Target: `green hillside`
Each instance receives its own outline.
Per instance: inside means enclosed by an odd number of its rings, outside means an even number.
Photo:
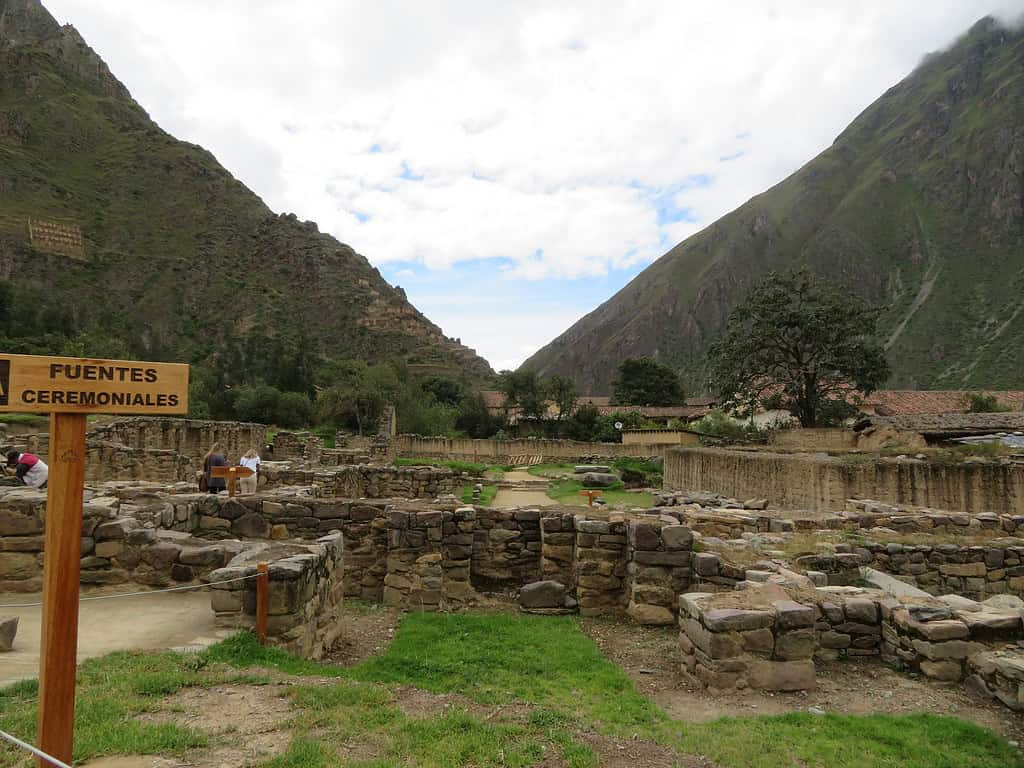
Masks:
[[[887,308],[882,322],[893,372],[891,386],[910,388],[1019,388],[1024,374],[1024,35],[984,18],[948,51],[928,56],[916,70],[863,112],[828,148],[793,175],[673,248],[605,303],[578,322],[523,364],[547,374],[571,374],[586,392],[607,393],[618,361],[629,356],[652,355],[679,368],[692,393],[702,389],[705,349],[720,330],[730,310],[761,273],[796,263],[806,263]]]
[[[475,381],[492,375],[488,364],[426,319],[357,252],[292,215],[277,215],[202,148],[173,138],[154,123],[71,26],[60,27],[37,0],[0,0],[0,338],[2,350],[186,360],[202,368],[229,370],[237,382],[261,378],[284,389],[308,389],[311,372],[329,359],[395,360]],[[60,224],[68,238],[81,231],[82,249],[45,236]]]

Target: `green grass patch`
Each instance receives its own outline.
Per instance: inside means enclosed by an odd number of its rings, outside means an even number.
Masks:
[[[574,469],[574,465],[568,464],[541,464],[530,466],[526,471],[531,475],[547,478],[557,478],[566,474],[572,474]]]
[[[186,686],[219,684],[227,682],[266,683],[265,677],[242,676],[233,670],[211,666],[207,654],[187,655],[171,653],[119,652],[85,662],[79,667],[75,722],[74,760],[78,761],[109,754],[157,754],[180,755],[187,749],[207,745],[207,737],[199,731],[173,724],[146,723],[135,719],[135,715],[156,708],[160,699]],[[38,682],[31,679],[0,690],[0,728],[31,743],[36,739]],[[12,748],[0,744],[0,765],[12,765],[15,754]]]
[[[315,663],[258,645],[251,633],[238,634],[197,655],[118,652],[80,666],[75,739],[75,761],[106,754],[156,754],[177,756],[218,739],[181,726],[140,722],[135,715],[168,706],[162,699],[186,686],[270,682],[238,671],[250,667],[273,668],[293,675],[337,678],[330,684],[294,680],[290,692],[296,714],[281,726],[294,734],[286,751],[261,765],[265,768],[405,768],[519,768],[550,763],[548,752],[555,751],[567,768],[597,768],[601,761],[579,735],[591,729],[613,737],[650,739],[685,754],[701,754],[725,768],[1022,768],[1022,756],[994,733],[958,719],[928,714],[859,716],[803,713],[718,720],[696,724],[671,720],[657,705],[639,694],[623,670],[606,659],[574,618],[492,614],[407,614],[387,651],[351,669]],[[456,705],[435,715],[411,715],[401,709],[394,686],[412,686],[439,694],[455,693],[486,706],[522,701],[535,706],[519,716],[477,716]],[[26,681],[0,690],[0,728],[34,741],[37,682]],[[25,764],[24,755],[0,744],[0,766]],[[357,603],[359,611],[375,607]]]
[[[706,755],[720,764],[732,768],[772,768],[795,765],[822,768],[1007,768],[1024,765],[1019,753],[996,735],[976,725],[957,719],[930,714],[857,716],[830,714],[789,713],[784,715],[747,718],[725,718],[695,726],[672,725],[664,739],[681,751]]]
[[[601,498],[609,504],[624,504],[632,507],[643,508],[649,508],[653,506],[654,500],[653,494],[641,491],[635,492],[625,490],[624,484],[620,481],[606,488],[594,489],[602,491]],[[549,485],[546,492],[549,497],[564,505],[588,505],[587,497],[581,496],[579,492],[584,489],[583,483],[575,479],[564,479],[562,480],[553,480]]]
[[[483,485],[481,491],[481,496],[478,503],[484,506],[490,505],[498,491],[497,485]],[[473,494],[473,484],[465,485],[460,493],[460,497],[463,503],[470,504],[474,503],[472,498]]]
[[[352,676],[363,681],[410,684],[437,693],[456,692],[488,705],[521,700],[574,712],[589,722],[621,730],[666,718],[654,705],[635,691],[632,683],[620,668],[605,659],[594,643],[580,631],[575,617],[540,617],[503,614],[486,615],[409,613],[386,652],[352,669]]]

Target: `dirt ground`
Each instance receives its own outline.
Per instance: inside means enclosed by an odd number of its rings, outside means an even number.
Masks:
[[[972,696],[958,684],[938,683],[895,672],[876,659],[863,658],[827,663],[816,663],[818,688],[808,692],[778,693],[750,690],[722,692],[705,690],[689,685],[679,673],[681,661],[677,631],[673,628],[645,628],[624,620],[583,619],[583,631],[594,639],[607,658],[621,666],[634,681],[639,691],[654,700],[674,719],[700,723],[720,717],[778,714],[815,708],[826,712],[850,714],[927,712],[959,717],[986,727],[1012,741],[1024,742],[1024,719],[1003,706]]]
[[[1016,741],[1024,741],[1024,719],[1002,707],[974,698],[957,685],[938,684],[894,672],[876,660],[862,659],[818,665],[818,690],[794,693],[774,693],[754,691],[712,692],[689,686],[679,673],[680,659],[675,628],[644,628],[623,619],[582,619],[582,627],[608,658],[621,666],[634,681],[639,691],[654,700],[675,719],[697,723],[725,716],[742,716],[816,710],[848,714],[930,712],[968,719]],[[294,713],[287,696],[290,685],[331,684],[331,678],[295,678],[265,669],[274,684],[266,686],[234,685],[186,689],[162,701],[159,710],[139,716],[152,722],[172,722],[200,729],[211,736],[211,746],[176,759],[151,756],[121,756],[88,761],[87,768],[231,768],[265,760],[286,750],[291,738],[290,722]],[[589,732],[579,734],[607,768],[714,768],[715,764],[702,757],[681,755],[654,743],[636,739],[616,739]],[[383,651],[394,636],[402,614],[395,609],[353,603],[348,633],[329,661],[349,667]],[[534,708],[525,702],[486,707],[458,694],[433,694],[411,686],[394,687],[391,704],[414,717],[433,717],[458,707],[482,719],[524,723]],[[367,739],[354,739],[339,748],[339,758],[369,760],[380,757],[380,746]],[[553,744],[539,768],[564,768]]]
[[[194,592],[163,593],[123,598],[82,601],[79,610],[78,661],[116,651],[129,649],[156,650],[185,646],[200,647],[215,643],[233,631],[215,628],[209,593],[198,590]],[[38,675],[41,634],[41,607],[0,609],[0,613],[20,617],[14,650],[4,654],[0,660],[0,687]],[[41,602],[40,594],[0,595],[0,605]],[[120,585],[122,591],[146,590],[151,588]]]

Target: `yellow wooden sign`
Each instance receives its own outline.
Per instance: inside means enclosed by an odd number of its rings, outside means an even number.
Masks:
[[[189,366],[184,364],[0,354],[0,412],[58,413],[153,414],[182,414],[188,412],[188,386]]]

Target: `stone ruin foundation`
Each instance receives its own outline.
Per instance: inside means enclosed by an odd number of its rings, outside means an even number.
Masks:
[[[449,494],[466,483],[466,476],[436,468],[300,465],[277,466],[270,483],[254,496],[235,497],[194,493],[192,483],[89,482],[82,535],[82,581],[84,589],[205,584],[244,577],[210,589],[211,606],[221,627],[248,627],[255,621],[255,563],[270,563],[270,638],[277,644],[315,659],[326,654],[345,628],[343,603],[345,595],[411,610],[456,610],[521,591],[524,611],[623,617],[641,624],[677,627],[684,675],[706,687],[799,690],[814,687],[817,664],[869,656],[938,681],[957,682],[1024,712],[1024,601],[1024,539],[1015,538],[1024,520],[1011,515],[953,513],[852,500],[835,513],[780,511],[761,498],[740,502],[711,494],[665,493],[652,510],[602,511],[563,507],[499,509],[461,503]],[[35,592],[41,587],[45,495],[31,489],[0,489],[0,592]],[[789,555],[780,548],[793,536],[814,536],[816,551]],[[904,534],[947,537],[930,543],[899,542],[886,539]],[[865,573],[890,577],[885,590],[864,584]],[[963,538],[969,533],[988,536],[983,545]]]

